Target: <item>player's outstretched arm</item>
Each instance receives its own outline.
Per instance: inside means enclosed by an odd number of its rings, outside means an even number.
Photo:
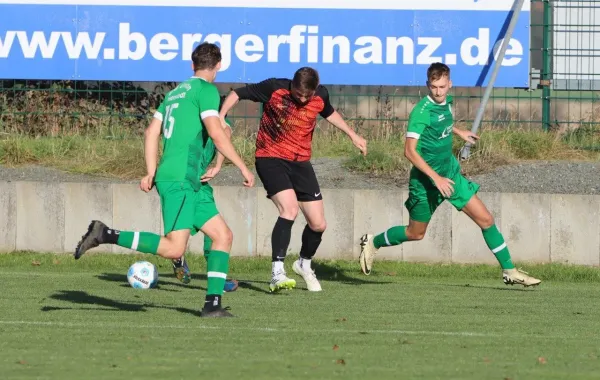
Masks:
[[[331,115],[326,118],[328,122],[348,135],[352,141],[355,146],[359,149],[364,157],[367,153],[367,143],[365,139],[357,134],[345,121],[342,117],[337,111],[333,111]]]
[[[210,116],[203,119],[205,125],[208,133],[215,145],[218,151],[222,154],[240,169],[245,179],[244,184],[249,187],[254,186],[254,175],[249,170],[241,158],[236,152],[234,147],[223,128],[219,117],[215,116]]]
[[[220,151],[217,151],[215,167],[222,168],[223,162],[224,164],[225,157]],[[224,130],[226,136],[231,142],[231,136],[232,134],[231,127],[227,126]]]
[[[454,191],[452,184],[455,184],[452,180],[442,177],[430,167],[417,151],[417,146],[418,140],[414,138],[408,137],[405,142],[405,157],[419,170],[429,177],[440,191],[445,197],[450,197]]]
[[[206,173],[201,177],[202,182],[207,182],[214,178],[220,171],[224,163],[225,156],[217,150],[216,155],[216,161],[214,166],[208,169]],[[232,132],[230,127],[228,125],[224,130],[226,135],[228,139],[231,139]]]
[[[472,132],[467,130],[462,130],[456,127],[453,127],[453,132],[465,141],[470,143],[474,145],[479,138],[479,136]]]
[[[147,172],[145,177],[141,179],[140,187],[142,191],[149,192],[152,188],[153,182],[157,167],[158,157],[158,149],[162,126],[162,121],[158,118],[154,117],[149,126],[145,131],[144,144],[144,153]]]
[[[367,143],[365,139],[357,134],[345,121],[342,117],[331,104],[328,89],[324,86],[319,86],[316,93],[323,99],[324,103],[323,109],[320,113],[320,116],[326,119],[331,124],[345,133],[351,139],[353,143],[361,152],[364,157],[367,153]]]
[[[224,101],[219,112],[220,117],[224,123],[225,115],[241,100],[249,100],[255,102],[260,102],[264,103],[268,101],[277,87],[278,87],[277,82],[273,77],[260,82],[252,84],[232,90],[228,95]]]
[[[225,118],[228,113],[239,101],[239,97],[235,91],[231,91],[228,95],[223,102],[223,103],[219,112],[220,117],[223,123],[225,123]]]

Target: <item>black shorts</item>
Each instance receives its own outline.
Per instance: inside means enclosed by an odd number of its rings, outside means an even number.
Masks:
[[[284,190],[293,189],[296,194],[297,200],[303,202],[322,200],[322,196],[319,184],[310,161],[299,162],[276,158],[257,157],[255,160],[256,170],[259,177],[267,193],[267,198],[271,198],[274,195]]]

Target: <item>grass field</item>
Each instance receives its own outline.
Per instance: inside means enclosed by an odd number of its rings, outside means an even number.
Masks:
[[[196,277],[189,286],[177,282],[165,260],[152,256],[130,255],[87,255],[77,262],[71,256],[20,252],[0,255],[2,291],[0,298],[0,335],[3,347],[0,357],[0,372],[5,379],[113,379],[117,378],[292,379],[596,379],[600,365],[600,321],[597,317],[600,277],[598,269],[555,265],[527,266],[523,267],[545,281],[535,289],[505,286],[496,267],[482,266],[432,265],[380,262],[370,277],[361,276],[356,262],[321,261],[315,266],[325,291],[310,294],[299,280],[299,288],[277,295],[267,293],[270,264],[268,259],[232,259],[231,276],[241,281],[239,290],[225,295],[224,302],[238,318],[205,321],[198,316],[206,285],[204,260],[200,255],[188,258]],[[159,265],[160,280],[158,289],[135,290],[128,286],[125,275],[129,265],[141,257]]]

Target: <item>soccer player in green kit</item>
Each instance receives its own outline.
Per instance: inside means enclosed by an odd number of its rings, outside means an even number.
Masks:
[[[481,229],[485,242],[499,262],[503,272],[503,280],[505,284],[520,284],[526,287],[541,284],[540,280],[516,269],[513,263],[507,246],[495,223],[494,218],[476,194],[479,189],[479,185],[466,179],[460,172],[459,163],[452,153],[452,133],[473,144],[478,136],[469,131],[461,130],[453,126],[452,104],[454,99],[447,93],[452,85],[449,66],[441,63],[433,63],[428,69],[427,74],[429,94],[414,107],[409,118],[405,147],[405,156],[414,165],[410,172],[409,189],[409,196],[405,204],[410,216],[409,226],[395,226],[378,235],[366,234],[361,237],[361,251],[359,259],[362,272],[368,276],[371,271],[374,257],[379,248],[398,245],[404,242],[420,240],[425,236],[428,224],[437,207],[447,199],[457,210],[466,213]]]
[[[213,199],[213,189],[207,182],[214,178],[218,173],[222,167],[225,158],[216,148],[212,140],[209,136],[204,147],[202,170],[199,171],[202,173],[201,180],[205,184],[201,189],[206,191],[211,199]],[[183,256],[179,259],[173,259],[173,265],[176,276],[184,283],[190,283],[191,277],[187,264]],[[204,257],[208,260],[212,244],[212,241],[208,235],[204,234]],[[224,291],[227,292],[235,291],[238,287],[238,281],[231,279],[225,281]],[[225,131],[229,139],[232,133],[231,123],[226,114],[224,119],[226,126]],[[216,156],[217,158],[214,166],[209,169],[209,166]],[[221,96],[219,110],[221,107],[226,96]]]
[[[221,66],[221,52],[217,44],[201,43],[192,54],[192,65],[194,76],[181,83],[166,95],[145,133],[145,155],[147,174],[141,181],[140,189],[148,193],[155,183],[161,200],[164,236],[148,232],[121,231],[110,228],[100,221],[91,221],[87,232],[78,244],[74,254],[75,259],[79,259],[86,251],[101,244],[114,244],[144,253],[155,254],[175,261],[183,256],[190,237],[201,231],[212,241],[207,255],[207,273],[208,283],[205,301],[201,317],[228,317],[233,316],[220,304],[229,267],[229,254],[232,242],[232,232],[218,212],[211,191],[206,190],[207,185],[201,178],[206,168],[205,148],[210,138],[221,154],[239,168],[245,180],[244,185],[250,187],[254,185],[254,177],[236,152],[219,117],[220,97],[217,88],[213,83]],[[163,138],[163,154],[157,166],[158,149],[161,133]]]
[[[212,140],[209,135],[206,140],[201,158],[201,163],[198,171],[201,176],[200,179],[204,184],[199,191],[204,192],[206,201],[214,203],[213,188],[207,182],[214,178],[218,173],[222,167],[225,158],[216,148]],[[184,254],[178,259],[173,259],[173,267],[176,277],[183,283],[188,284],[191,280],[191,274]],[[204,257],[208,260],[212,244],[212,241],[208,235],[204,234]],[[226,280],[224,288],[224,291],[229,292],[236,290],[239,283],[235,280]],[[224,121],[226,126],[224,129],[228,138],[230,138],[232,133],[231,124],[229,120],[225,117]],[[216,156],[217,158],[216,162],[213,167],[209,168],[209,166]],[[221,96],[219,109],[222,106],[225,96]]]

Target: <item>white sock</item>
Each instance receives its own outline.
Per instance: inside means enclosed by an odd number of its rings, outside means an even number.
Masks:
[[[277,273],[285,271],[284,270],[284,263],[280,261],[274,261],[276,262],[272,262],[272,272],[273,274]]]
[[[311,269],[311,259],[308,259],[300,258],[300,265],[302,268],[306,268]]]

